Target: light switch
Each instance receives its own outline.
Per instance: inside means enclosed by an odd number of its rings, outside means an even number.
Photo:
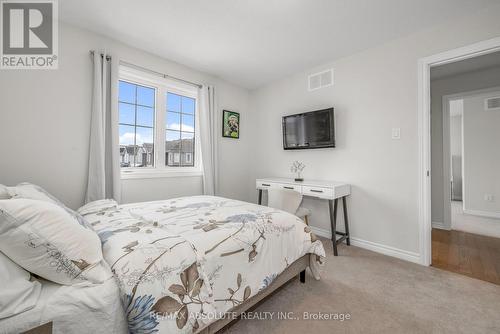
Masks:
[[[485,194],[484,196],[484,200],[488,202],[494,202],[494,195],[490,194]]]
[[[395,140],[399,140],[401,137],[401,129],[399,128],[392,128],[392,139]]]

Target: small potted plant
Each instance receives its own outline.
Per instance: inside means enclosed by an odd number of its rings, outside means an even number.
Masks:
[[[303,171],[306,166],[302,162],[296,161],[294,161],[291,166],[291,172],[297,174],[297,176],[294,180],[298,182],[302,182],[304,180],[301,176],[302,171]]]

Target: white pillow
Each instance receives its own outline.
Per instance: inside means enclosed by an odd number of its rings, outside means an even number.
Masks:
[[[8,187],[4,186],[5,185],[0,184],[0,200],[6,199],[10,199],[11,197]]]
[[[0,251],[0,319],[12,316],[28,310],[35,306],[39,298],[41,290],[41,284],[37,281],[30,281],[31,274],[15,263],[2,253]]]
[[[49,202],[56,204],[61,207],[77,220],[77,222],[84,227],[92,229],[91,225],[78,213],[71,209],[67,207],[60,201],[54,196],[41,187],[27,182],[18,184],[14,187],[7,187],[10,195],[13,198],[19,198],[39,200]]]
[[[74,218],[62,208],[53,203],[28,199],[11,199],[9,200],[0,200],[0,250],[25,269],[46,279],[57,283],[69,285],[84,281],[100,283],[112,276],[109,267],[103,259],[100,238],[92,231],[74,223]]]

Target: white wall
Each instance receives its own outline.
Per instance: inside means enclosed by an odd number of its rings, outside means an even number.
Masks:
[[[453,202],[452,205],[452,230],[462,231],[465,232],[482,235],[498,238],[500,238],[500,219],[467,214],[464,214],[462,206],[462,202]]]
[[[12,185],[22,181],[28,181],[39,184],[58,197],[70,207],[77,208],[82,204],[87,181],[86,173],[88,161],[91,93],[91,65],[89,50],[94,49],[99,50],[106,49],[116,59],[120,57],[132,63],[197,82],[209,82],[216,85],[219,93],[219,106],[242,113],[241,139],[231,141],[220,138],[221,180],[220,188],[222,195],[248,200],[248,188],[240,187],[237,180],[244,185],[250,183],[246,177],[250,168],[247,164],[248,151],[252,147],[248,129],[250,125],[248,102],[249,95],[248,91],[208,75],[82,29],[61,22],[59,29],[59,69],[51,71],[0,71],[0,158],[0,183]],[[125,202],[159,199],[201,193],[201,177],[141,180],[127,180],[123,182],[122,197]]]
[[[443,157],[444,159],[443,146],[443,115],[442,110],[443,96],[467,92],[495,87],[500,85],[500,67],[495,67],[471,72],[431,81],[431,173],[432,203],[431,210],[432,222],[436,222],[445,228],[451,228],[444,221],[444,211],[445,205],[444,192]]]
[[[458,115],[450,117],[450,151],[451,155],[462,156],[462,115]]]
[[[304,173],[304,178],[346,181],[352,184],[352,195],[348,201],[352,235],[356,239],[375,243],[379,250],[391,250],[404,257],[418,260],[419,245],[418,212],[417,63],[419,58],[483,40],[500,36],[500,6],[447,23],[322,66],[293,75],[256,90],[251,98],[258,119],[253,134],[258,145],[255,160],[255,176],[292,176],[289,172],[290,163],[294,160],[302,160],[307,166]],[[333,149],[286,151],[282,150],[281,125],[281,116],[331,106],[336,108],[337,147]],[[335,84],[331,87],[311,92],[307,92],[307,75],[331,67],[335,69]],[[307,200],[304,204],[313,210],[311,225],[329,231],[327,204],[321,201]],[[393,127],[401,128],[401,140],[391,140],[391,131]]]
[[[462,155],[462,126],[463,104],[463,99],[459,98],[460,99],[449,100],[449,110],[450,132],[450,154],[460,156]]]
[[[464,213],[480,213],[497,215],[500,219],[500,151],[499,147],[500,141],[500,111],[484,111],[484,100],[489,97],[496,97],[500,96],[500,91],[464,97],[463,131],[464,143]],[[485,200],[485,194],[493,195],[494,197],[492,201]],[[498,227],[500,231],[500,223]]]

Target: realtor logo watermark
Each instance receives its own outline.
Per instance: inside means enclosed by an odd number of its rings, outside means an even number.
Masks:
[[[0,69],[57,69],[58,65],[58,13],[57,0],[33,0],[29,1],[11,0],[0,0],[0,18],[1,22],[0,27],[1,31],[0,36]]]

